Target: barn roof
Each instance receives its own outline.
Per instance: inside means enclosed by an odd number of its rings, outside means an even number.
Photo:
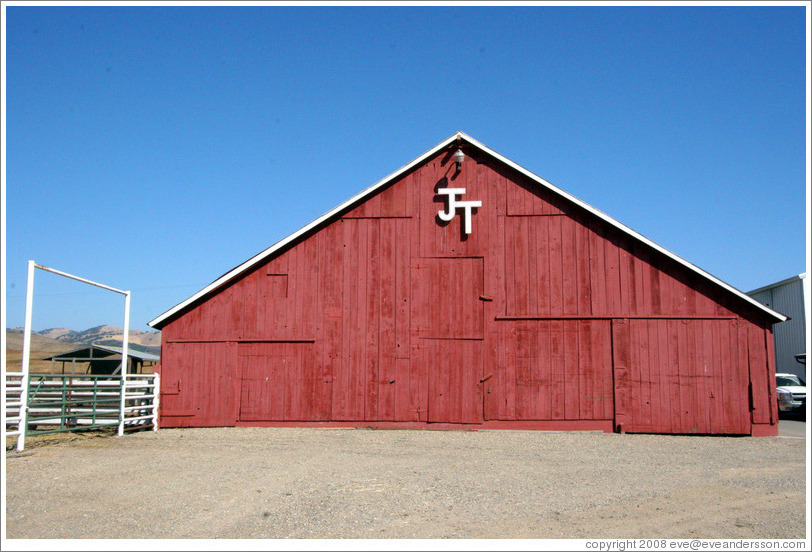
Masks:
[[[457,141],[461,140],[503,163],[534,181],[539,185],[579,206],[633,238],[653,248],[709,281],[774,318],[776,322],[785,321],[787,317],[767,307],[740,291],[638,233],[599,210],[571,195],[496,152],[461,131],[451,136],[417,158],[313,221],[297,231],[289,235],[221,276],[200,291],[160,315],[147,324],[159,330],[175,315],[194,303],[228,283],[309,231],[337,216],[343,211],[361,202],[394,180]]]

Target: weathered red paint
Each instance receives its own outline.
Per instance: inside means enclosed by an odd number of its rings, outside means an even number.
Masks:
[[[731,341],[731,334],[735,340],[739,320],[659,319],[615,320],[616,418],[625,430],[656,433],[726,433],[743,434],[750,433],[748,386],[748,365],[736,358],[736,344]]]
[[[633,432],[723,434],[771,434],[777,424],[770,322],[746,302],[698,277],[689,270],[475,148],[465,148],[467,159],[458,173],[448,151],[441,152],[352,209],[336,217],[163,324],[161,425],[170,426],[287,425],[464,428],[580,429]],[[461,214],[446,224],[436,216],[445,206],[437,188],[465,187],[467,199],[483,201],[473,216],[473,234],[463,234]]]

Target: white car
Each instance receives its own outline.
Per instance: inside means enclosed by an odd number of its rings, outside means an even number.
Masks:
[[[805,382],[799,377],[793,374],[785,373],[776,373],[778,404],[780,412],[787,412],[804,411],[806,400],[806,391]]]

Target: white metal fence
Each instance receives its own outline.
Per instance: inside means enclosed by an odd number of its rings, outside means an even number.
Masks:
[[[121,419],[121,423],[124,429],[132,429],[152,426],[153,431],[158,430],[158,417],[160,386],[160,376],[156,374],[144,374],[140,375],[128,375],[125,380],[125,390],[124,413]]]
[[[25,436],[83,430],[107,426],[118,427],[118,434],[122,435],[125,430],[148,429],[158,430],[160,379],[159,374],[129,374],[124,377],[118,376],[68,375],[52,374],[28,374],[27,393],[23,393],[26,378],[23,372],[11,372],[6,374],[4,389],[6,400],[5,408],[6,420],[5,437],[17,436],[17,450],[24,450]]]
[[[5,419],[6,423],[5,432],[5,437],[21,435],[22,421],[23,404],[22,400],[23,394],[23,384],[24,374],[21,372],[6,372],[4,385],[5,405]]]

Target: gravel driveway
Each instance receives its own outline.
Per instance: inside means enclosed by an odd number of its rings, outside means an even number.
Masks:
[[[219,428],[215,429],[167,429],[117,437],[93,438],[36,447],[26,456],[7,456],[7,538],[14,538],[581,538],[804,538],[804,439],[696,437],[517,431],[450,431],[317,429]]]

